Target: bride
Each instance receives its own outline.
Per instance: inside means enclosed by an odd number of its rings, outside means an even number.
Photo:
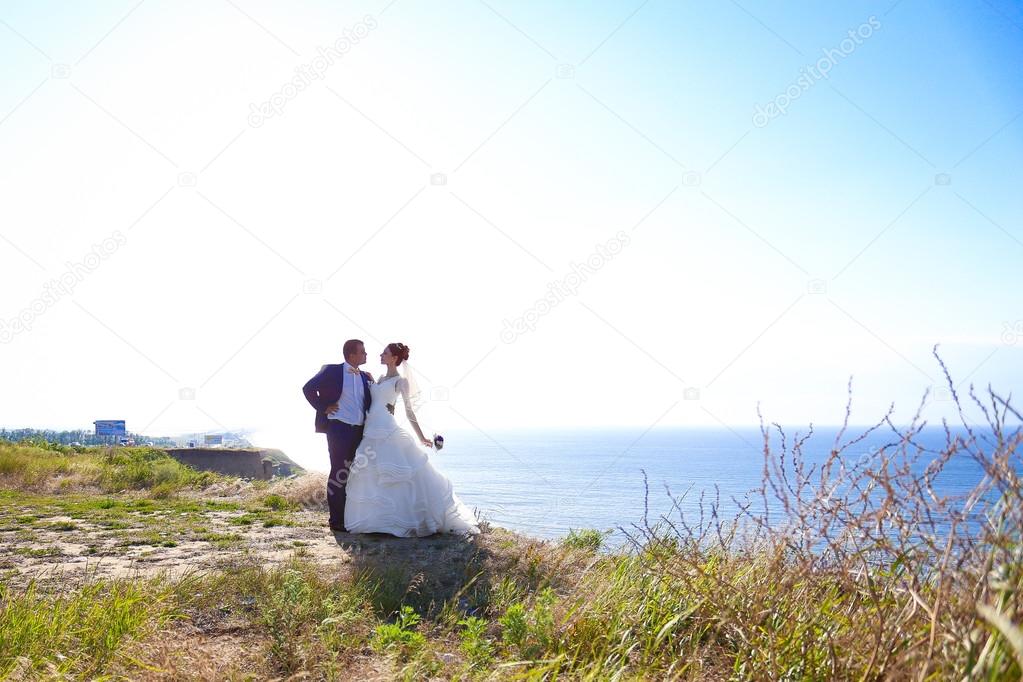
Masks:
[[[371,404],[365,423],[362,440],[355,454],[347,483],[344,517],[347,530],[353,533],[387,533],[401,537],[419,537],[441,532],[459,532],[475,534],[480,532],[473,513],[456,497],[451,481],[432,465],[424,448],[431,448],[434,444],[424,436],[413,410],[410,381],[406,364],[402,374],[398,368],[409,358],[409,347],[401,343],[390,343],[379,358],[388,371],[370,386]],[[400,426],[392,413],[399,395],[403,398],[406,415],[416,437]]]

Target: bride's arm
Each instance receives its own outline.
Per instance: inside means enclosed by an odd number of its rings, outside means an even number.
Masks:
[[[409,387],[408,381],[403,378],[398,381],[398,387],[404,402],[406,415],[421,443],[427,447],[432,447],[433,443],[425,437],[414,413],[410,398],[408,393]]]

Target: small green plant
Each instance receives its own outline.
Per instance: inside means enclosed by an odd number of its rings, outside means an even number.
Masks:
[[[527,659],[538,659],[551,645],[554,635],[554,626],[553,605],[557,597],[550,587],[542,589],[536,596],[532,608],[528,610],[524,603],[518,602],[511,605],[499,619],[502,630],[502,639],[505,645],[516,649],[520,657]]]
[[[311,586],[300,571],[289,568],[280,573],[271,576],[267,594],[262,599],[259,605],[261,617],[270,635],[270,654],[283,670],[289,673],[297,671],[301,662],[301,646],[300,631],[309,620],[313,610],[312,591]]]
[[[375,630],[372,646],[379,651],[397,651],[400,657],[404,660],[424,646],[426,637],[415,630],[420,621],[420,617],[411,606],[403,605],[398,613],[396,622],[380,625]]]
[[[521,646],[525,641],[528,631],[528,626],[526,614],[526,608],[524,604],[520,602],[516,602],[508,607],[504,614],[499,618],[499,622],[502,628],[502,638],[505,644],[516,647]]]
[[[486,637],[487,621],[477,617],[469,617],[458,622],[462,627],[460,648],[469,660],[472,667],[478,669],[486,667],[492,661],[494,654],[494,647],[491,641]]]

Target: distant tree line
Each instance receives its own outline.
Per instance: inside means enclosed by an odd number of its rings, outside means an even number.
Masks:
[[[30,428],[14,429],[0,428],[0,440],[15,442],[27,440],[40,440],[67,445],[74,443],[79,443],[83,445],[102,445],[117,442],[118,438],[109,436],[98,436],[91,430],[66,430],[60,431],[45,429],[34,429]],[[166,446],[171,447],[175,445],[175,441],[167,437],[154,437],[128,432],[126,437],[134,440],[136,445],[141,445],[151,442],[158,446]]]

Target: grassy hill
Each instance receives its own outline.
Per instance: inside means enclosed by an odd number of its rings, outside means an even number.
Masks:
[[[102,449],[0,443],[0,677],[98,679],[694,679],[1019,679],[1023,664],[1023,548],[1023,499],[1017,451],[1022,435],[1004,428],[1005,410],[993,416],[998,442],[954,440],[922,477],[910,472],[912,433],[899,446],[850,463],[839,445],[823,470],[806,470],[797,438],[779,453],[765,446],[763,497],[782,501],[785,513],[771,522],[750,508],[741,519],[722,519],[711,501],[697,520],[680,514],[635,526],[628,551],[602,551],[603,533],[582,529],[560,542],[541,541],[485,525],[482,536],[410,539],[328,533],[321,476],[254,482],[189,469],[155,448]],[[989,473],[981,487],[965,500],[936,499],[927,484],[952,453],[972,451]],[[978,534],[956,532],[968,513],[988,519]],[[841,481],[844,497],[825,494]]]

